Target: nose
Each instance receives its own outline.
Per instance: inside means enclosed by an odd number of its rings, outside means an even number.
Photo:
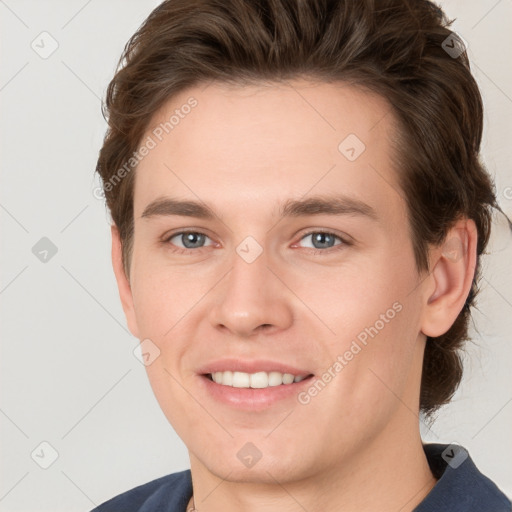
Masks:
[[[214,302],[209,312],[209,320],[214,328],[224,330],[239,338],[247,338],[263,332],[269,333],[289,328],[293,320],[293,293],[286,285],[286,277],[278,275],[282,273],[271,263],[265,250],[253,261],[243,257],[235,251],[231,260],[232,264],[231,270],[227,274],[215,288]]]

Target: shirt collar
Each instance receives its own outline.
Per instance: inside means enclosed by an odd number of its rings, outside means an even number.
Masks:
[[[451,445],[432,443],[422,445],[431,470],[438,480],[436,484],[420,504],[412,512],[432,512],[442,510],[448,510],[452,512],[464,512],[476,510],[480,512],[493,511],[510,511],[510,501],[489,478],[483,475],[474,464],[466,449],[458,445]]]

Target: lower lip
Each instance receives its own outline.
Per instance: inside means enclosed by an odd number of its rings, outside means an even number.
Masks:
[[[314,376],[310,376],[299,382],[264,388],[238,388],[217,384],[205,375],[201,375],[200,378],[207,393],[216,400],[220,402],[242,410],[253,411],[259,411],[267,408],[280,401],[295,399],[303,388],[309,386]]]

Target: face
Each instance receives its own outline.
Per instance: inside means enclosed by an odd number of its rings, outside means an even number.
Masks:
[[[422,285],[415,266],[406,209],[392,161],[393,118],[386,100],[342,84],[311,83],[297,80],[288,85],[228,86],[214,83],[191,88],[176,96],[157,113],[143,139],[151,147],[137,168],[134,195],[135,231],[129,290],[123,300],[131,332],[144,342],[149,354],[146,368],[153,391],[165,415],[200,466],[220,476],[230,473],[230,480],[272,481],[270,473],[284,482],[331,470],[384,441],[388,443],[404,434],[404,425],[417,427],[417,418],[408,410],[417,408],[424,340],[421,330]],[[172,130],[161,126],[174,115]]]

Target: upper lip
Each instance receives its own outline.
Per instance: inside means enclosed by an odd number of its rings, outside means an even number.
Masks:
[[[270,360],[264,360],[260,359],[256,360],[250,360],[232,359],[222,359],[210,362],[198,370],[198,374],[211,374],[215,372],[234,371],[248,373],[267,372],[276,371],[276,372],[293,374],[295,376],[307,376],[311,374],[310,371],[293,366]]]

